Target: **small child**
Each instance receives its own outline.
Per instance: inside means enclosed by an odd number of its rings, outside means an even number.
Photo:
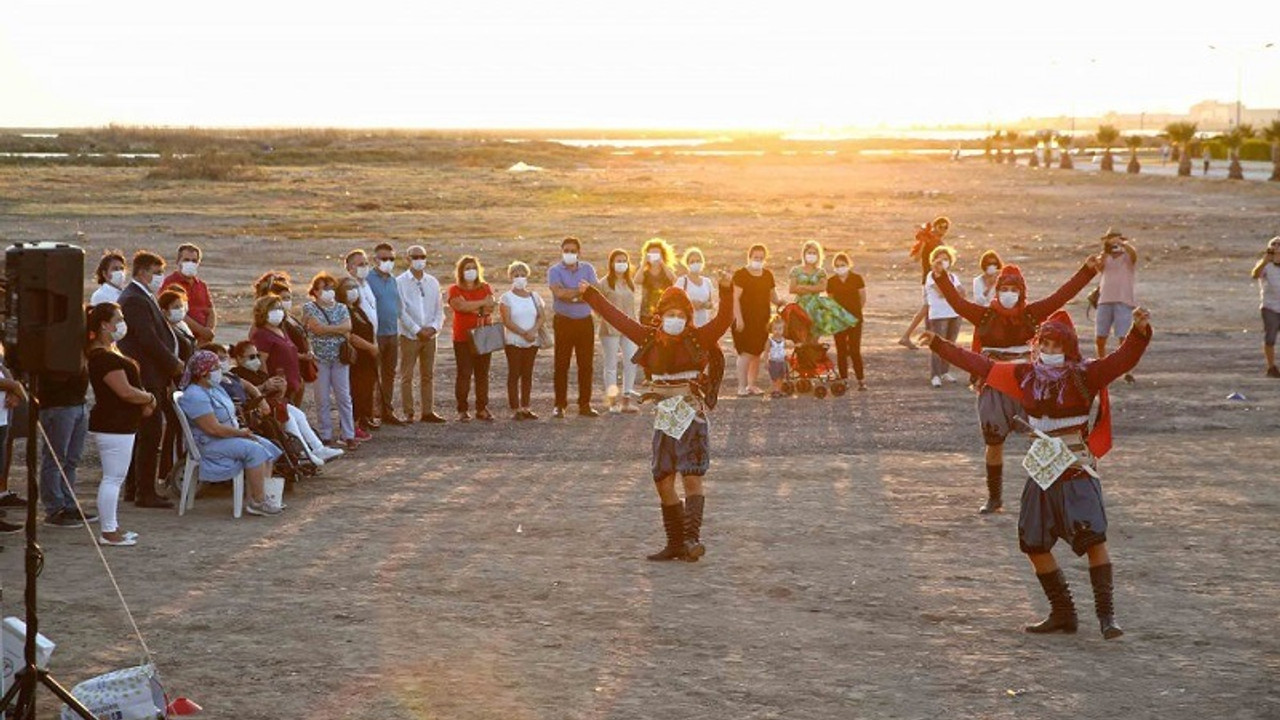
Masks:
[[[771,398],[779,398],[787,396],[782,390],[782,384],[787,375],[785,328],[785,320],[780,316],[774,316],[770,325],[770,333],[768,348],[768,368],[772,384]]]

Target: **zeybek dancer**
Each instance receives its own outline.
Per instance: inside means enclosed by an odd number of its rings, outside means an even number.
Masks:
[[[994,297],[988,305],[977,304],[962,297],[951,282],[948,273],[934,270],[934,281],[949,305],[961,316],[975,326],[973,350],[997,361],[1026,362],[1030,357],[1030,345],[1038,325],[1082,290],[1096,274],[1101,259],[1092,255],[1066,283],[1050,296],[1034,302],[1028,302],[1026,284],[1018,265],[1005,265],[998,271]],[[978,418],[985,445],[985,458],[988,499],[978,512],[985,514],[996,512],[1002,508],[1003,466],[1003,444],[1010,432],[1015,429],[1016,418],[1026,417],[1022,408],[1016,400],[987,384],[979,382],[977,405]]]
[[[658,400],[653,436],[651,470],[660,499],[667,544],[662,550],[647,557],[653,561],[686,560],[693,563],[706,553],[700,537],[706,494],[701,480],[710,467],[708,410],[714,407],[717,388],[723,373],[723,363],[714,363],[718,342],[733,320],[732,289],[726,276],[720,276],[720,308],[711,322],[699,328],[693,326],[694,309],[685,291],[671,286],[661,294],[650,324],[641,324],[611,304],[595,287],[583,281],[579,286],[581,298],[599,315],[639,347],[632,360],[650,373],[651,384],[645,397]],[[676,477],[680,477],[686,494],[682,504],[675,488]]]
[[[1045,621],[1024,628],[1031,633],[1076,632],[1078,621],[1069,587],[1051,551],[1058,538],[1068,541],[1076,555],[1088,555],[1096,612],[1104,638],[1113,639],[1124,633],[1114,620],[1112,567],[1106,546],[1107,521],[1095,461],[1111,448],[1111,430],[1107,386],[1137,365],[1152,336],[1148,311],[1138,307],[1133,328],[1115,353],[1094,361],[1085,361],[1080,353],[1078,336],[1067,312],[1057,311],[1037,329],[1031,363],[998,362],[981,354],[964,350],[928,332],[921,337],[934,353],[984,379],[986,383],[1022,404],[1032,427],[1043,439],[1034,444],[1025,464],[1034,474],[1024,487],[1018,524],[1020,549],[1029,557],[1052,609]],[[1100,398],[1099,414],[1092,430],[1087,432],[1094,398]]]

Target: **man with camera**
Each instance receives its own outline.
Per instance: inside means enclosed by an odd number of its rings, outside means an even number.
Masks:
[[[1280,371],[1277,367],[1275,359],[1275,343],[1280,330],[1280,235],[1270,239],[1263,256],[1253,268],[1252,277],[1258,282],[1261,299],[1261,313],[1264,329],[1264,354],[1267,366],[1266,376],[1272,378],[1280,378]]]
[[[1106,357],[1108,338],[1113,330],[1118,340],[1124,340],[1133,324],[1133,310],[1137,306],[1135,290],[1138,255],[1130,240],[1118,231],[1109,228],[1102,238],[1103,251],[1095,329],[1095,338],[1097,358]],[[1132,374],[1126,373],[1124,378],[1126,382],[1134,382]]]

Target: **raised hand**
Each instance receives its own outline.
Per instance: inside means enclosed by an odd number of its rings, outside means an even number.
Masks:
[[[917,339],[917,344],[925,348],[929,346],[934,338],[937,337],[936,333],[926,330],[921,332]]]
[[[1134,316],[1133,327],[1137,329],[1145,335],[1150,330],[1150,311],[1143,307],[1139,307],[1134,310]]]
[[[1088,256],[1085,262],[1085,266],[1096,272],[1100,272],[1103,264],[1103,255],[1101,253]]]

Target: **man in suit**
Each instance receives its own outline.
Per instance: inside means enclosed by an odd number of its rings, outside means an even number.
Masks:
[[[171,403],[172,380],[184,369],[178,354],[178,340],[155,300],[163,280],[164,260],[156,254],[140,250],[134,257],[132,265],[132,281],[123,289],[118,300],[129,333],[118,343],[120,351],[138,363],[143,387],[166,403]],[[132,464],[125,482],[125,499],[135,499],[137,507],[172,508],[173,503],[156,495],[156,483],[159,455],[165,424],[165,413],[157,412],[143,420],[137,436]]]

